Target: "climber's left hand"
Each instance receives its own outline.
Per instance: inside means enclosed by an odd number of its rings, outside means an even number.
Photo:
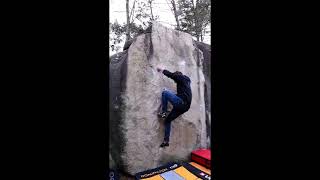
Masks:
[[[164,71],[163,70],[162,68],[157,67],[157,71],[160,72]]]

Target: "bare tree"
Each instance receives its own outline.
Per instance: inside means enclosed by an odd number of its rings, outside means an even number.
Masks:
[[[159,19],[159,16],[153,13],[154,12],[154,8],[153,6],[154,0],[146,0],[144,1],[137,1],[137,7],[135,11],[135,16],[134,18],[138,20],[144,27],[144,28],[148,28],[152,23],[152,21]]]
[[[175,0],[171,0],[171,3],[173,7],[173,10],[175,18],[177,25],[177,29],[180,30],[180,26],[178,18],[178,14],[177,13]]]
[[[152,10],[152,1],[154,0],[148,0],[149,5],[151,13],[151,19],[153,22],[154,18]]]
[[[198,42],[200,38],[200,37],[198,29],[199,29],[198,26],[199,28],[198,23],[198,17],[199,19],[198,14],[198,10],[197,6],[199,2],[199,0],[196,0],[196,4],[195,5],[193,0],[191,0],[192,4],[192,8],[194,13],[194,22],[195,32],[197,40]]]
[[[129,9],[129,0],[126,0],[126,11],[127,21],[126,36],[126,40],[127,42],[130,38],[130,29],[129,24],[130,24]]]
[[[130,24],[134,23],[133,22],[134,11],[135,5],[136,0],[134,0],[133,5],[130,12],[129,7],[129,0],[126,0],[126,15],[127,19],[126,32],[126,41],[127,41],[131,38],[130,33]],[[131,18],[131,23],[130,21]]]
[[[133,20],[134,14],[135,4],[136,0],[134,0],[133,7],[131,9],[131,13],[129,17],[131,19],[131,23],[133,23],[134,18]]]

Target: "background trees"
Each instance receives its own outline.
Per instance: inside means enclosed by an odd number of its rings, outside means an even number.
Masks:
[[[152,21],[156,21],[160,19],[157,7],[158,4],[167,4],[169,7],[172,13],[167,15],[175,19],[176,25],[172,28],[191,34],[198,41],[203,42],[205,35],[211,35],[209,29],[211,21],[211,0],[125,0],[126,5],[125,14],[126,18],[126,22],[120,24],[116,21],[112,23],[109,23],[109,49],[112,51],[117,52],[121,50],[124,42],[133,38],[142,33],[143,33],[143,30],[150,26]],[[120,15],[124,16],[124,12]],[[131,7],[129,6],[131,3]]]

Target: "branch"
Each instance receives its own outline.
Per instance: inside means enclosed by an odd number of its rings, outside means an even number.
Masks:
[[[134,13],[133,8],[134,10],[136,0],[134,0],[133,7],[131,9],[131,13],[129,17],[129,20],[132,16],[133,11]]]
[[[142,24],[142,25],[146,27],[148,26],[144,25],[144,22],[143,22],[139,19],[135,17],[135,19],[139,20]]]
[[[168,1],[166,0],[167,4],[174,15],[174,13],[173,8],[170,7]]]

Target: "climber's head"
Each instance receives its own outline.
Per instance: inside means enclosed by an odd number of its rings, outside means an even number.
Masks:
[[[176,71],[175,73],[174,71],[174,75],[183,75],[180,71]]]

